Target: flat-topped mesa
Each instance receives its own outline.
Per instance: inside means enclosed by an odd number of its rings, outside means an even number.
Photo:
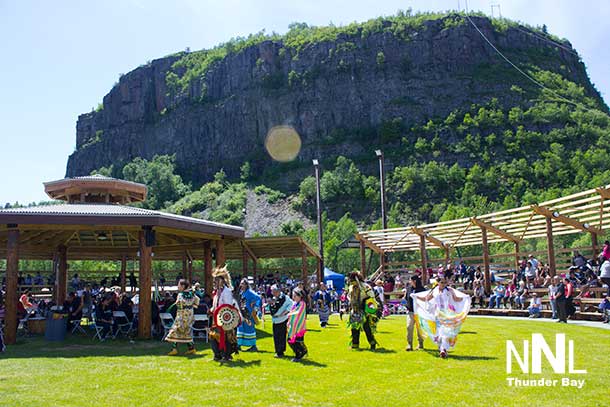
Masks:
[[[46,193],[51,199],[67,201],[69,203],[111,203],[126,204],[134,202],[141,202],[146,199],[147,189],[145,185],[133,182],[97,175],[89,176],[69,178],[44,183]]]

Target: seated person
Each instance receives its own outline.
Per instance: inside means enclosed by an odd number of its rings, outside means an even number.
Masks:
[[[98,305],[95,310],[96,320],[96,325],[102,327],[101,338],[104,339],[111,331],[113,323],[113,318],[112,309],[110,305],[112,299],[112,295],[106,295]]]
[[[493,308],[496,307],[499,309],[500,307],[506,291],[504,285],[500,282],[499,281],[493,291],[493,293],[490,298],[489,307],[489,308]]]
[[[121,311],[124,312],[129,322],[133,321],[133,303],[130,296],[129,297],[126,293],[122,293],[121,296],[120,303],[118,307],[117,306],[117,311]],[[124,321],[123,321],[119,321],[117,322],[124,323]]]
[[[542,308],[541,298],[536,295],[538,294],[534,292],[532,295],[532,299],[531,300],[529,308],[528,306],[529,316],[531,318],[539,318],[541,314],[541,306]]]
[[[524,309],[525,305],[525,303],[527,300],[528,294],[528,290],[525,285],[525,283],[523,280],[519,282],[519,286],[515,295],[515,306],[519,308],[520,309]]]
[[[67,329],[70,330],[75,326],[73,325],[80,324],[82,317],[82,310],[83,306],[82,302],[82,298],[77,296],[75,292],[70,292],[68,299],[64,303],[63,308],[65,313],[68,313],[68,320]]]
[[[480,280],[474,280],[473,285],[473,305],[475,305],[477,301],[478,298],[479,302],[479,306],[484,308],[484,302],[485,294],[483,286]]]
[[[599,305],[599,310],[603,315],[603,322],[601,323],[610,323],[610,299],[606,296],[608,295],[604,295],[604,297]]]

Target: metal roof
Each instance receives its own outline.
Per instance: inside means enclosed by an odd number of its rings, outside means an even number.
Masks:
[[[0,224],[72,225],[138,225],[160,226],[197,231],[204,233],[211,233],[240,238],[244,238],[244,229],[241,227],[184,216],[141,208],[114,204],[101,204],[88,203],[84,204],[60,204],[22,208],[0,209]]]

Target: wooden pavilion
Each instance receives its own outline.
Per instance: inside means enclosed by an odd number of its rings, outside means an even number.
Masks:
[[[54,295],[56,303],[62,304],[67,294],[68,259],[79,260],[122,260],[121,280],[124,286],[126,258],[139,258],[139,293],[150,293],[152,282],[152,260],[178,260],[199,255],[204,261],[206,289],[211,289],[212,255],[214,250],[216,265],[223,265],[226,260],[225,246],[243,240],[244,228],[125,205],[145,200],[147,190],[145,185],[99,176],[86,176],[45,183],[45,191],[52,198],[66,202],[55,205],[0,210],[0,257],[6,257],[6,311],[5,315],[6,341],[10,345],[16,341],[19,259],[32,259],[53,260],[56,273]],[[138,336],[145,339],[151,337],[151,295],[140,295]]]
[[[557,267],[553,236],[580,233],[589,233],[591,237],[591,253],[598,254],[598,238],[610,224],[610,206],[604,202],[610,198],[610,185],[603,187],[591,189],[540,203],[482,215],[423,225],[361,232],[356,236],[360,243],[361,260],[363,274],[365,270],[364,254],[367,247],[380,255],[381,271],[387,271],[400,269],[405,263],[386,263],[386,253],[409,251],[420,251],[423,279],[427,280],[427,271],[429,264],[427,245],[445,252],[444,262],[450,262],[452,250],[458,247],[478,245],[482,246],[482,264],[484,268],[486,292],[491,289],[489,243],[508,242],[514,244],[514,253],[498,255],[494,257],[512,257],[514,269],[519,269],[519,258],[525,254],[520,252],[520,244],[526,239],[547,238],[547,256],[551,275],[555,275]]]

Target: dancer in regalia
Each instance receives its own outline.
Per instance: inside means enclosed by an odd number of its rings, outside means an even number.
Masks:
[[[470,296],[447,286],[447,282],[446,278],[442,277],[438,279],[438,284],[434,289],[423,292],[410,294],[414,300],[414,311],[418,318],[420,326],[424,332],[438,345],[440,358],[446,358],[448,350],[455,346],[456,340],[462,324],[466,318],[470,308]]]
[[[269,308],[273,324],[273,333],[275,352],[274,358],[282,358],[286,349],[288,314],[292,306],[293,302],[290,298],[281,291],[278,286],[275,284],[271,286],[271,291],[273,298],[270,303]]]
[[[309,352],[304,342],[304,336],[306,332],[306,320],[307,316],[305,298],[305,294],[300,288],[294,288],[292,298],[293,304],[288,315],[287,332],[288,330],[288,343],[295,354],[295,357],[291,360],[294,362],[298,362]]]
[[[371,350],[375,350],[377,345],[374,335],[376,331],[376,326],[379,318],[377,312],[379,305],[375,299],[375,294],[371,286],[365,283],[362,276],[359,272],[355,271],[349,274],[349,284],[348,293],[350,314],[348,324],[348,326],[351,330],[351,345],[353,349],[359,349],[360,332],[364,330]]]
[[[219,310],[222,306],[227,305],[234,307],[237,313],[239,308],[237,303],[234,298],[232,290],[231,277],[225,265],[223,268],[216,267],[213,272],[215,292],[211,309],[214,323],[211,329],[210,336],[210,342],[214,355],[214,360],[218,360],[227,361],[232,360],[232,354],[238,353],[237,339],[235,329],[227,329],[217,324],[217,315]]]
[[[314,294],[313,299],[319,316],[320,322],[321,327],[325,328],[329,320],[330,312],[330,306],[332,299],[330,294],[327,290],[326,284],[320,282],[320,289]]]
[[[199,299],[190,288],[190,284],[187,280],[181,279],[178,284],[178,293],[176,301],[174,305],[177,307],[176,316],[174,322],[165,339],[165,341],[172,343],[172,348],[168,355],[173,356],[178,354],[177,343],[185,343],[189,346],[185,354],[190,355],[196,353],[191,329],[194,319],[194,310],[199,304]]]
[[[240,281],[240,308],[243,318],[241,325],[237,329],[237,341],[239,349],[243,346],[250,347],[245,351],[250,352],[254,352],[258,351],[256,344],[256,332],[255,325],[259,323],[260,314],[262,305],[261,297],[252,290],[246,278]]]

